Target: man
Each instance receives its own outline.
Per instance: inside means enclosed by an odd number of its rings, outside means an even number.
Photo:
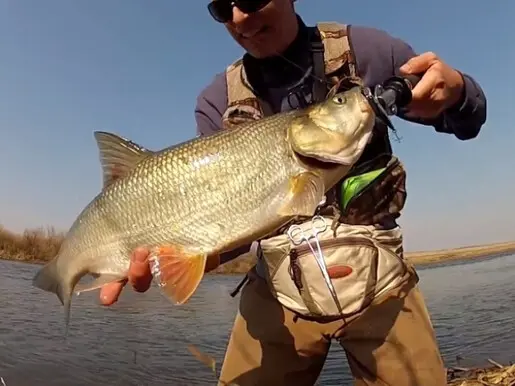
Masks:
[[[294,0],[213,0],[209,6],[210,14],[225,26],[234,39],[247,51],[242,60],[215,77],[212,83],[199,95],[195,112],[199,135],[208,135],[242,122],[289,109],[302,107],[321,98],[328,90],[319,87],[332,77],[371,86],[381,83],[395,75],[421,74],[422,78],[413,91],[413,98],[408,111],[400,114],[405,119],[434,127],[435,131],[452,134],[461,140],[475,138],[486,119],[486,100],[478,84],[470,77],[448,66],[433,52],[417,56],[406,43],[381,31],[367,27],[330,25],[307,28],[294,10]],[[396,285],[344,320],[323,321],[298,315],[280,303],[271,292],[260,264],[248,274],[249,280],[242,290],[240,307],[231,336],[220,378],[220,384],[255,385],[314,385],[323,366],[332,339],[338,340],[345,350],[357,385],[437,386],[446,384],[445,370],[424,301],[417,286],[418,277],[410,265]],[[342,223],[372,226],[378,229],[399,229],[395,222],[404,204],[404,171],[398,162],[395,171],[370,186],[371,196],[341,218]],[[378,122],[376,133],[356,166],[364,172],[377,169],[385,159],[388,165],[393,159],[387,130]],[[151,279],[146,250],[136,250],[128,278],[135,290],[142,292],[149,288]],[[116,301],[125,283],[115,283],[103,288],[100,296],[103,304],[108,305]],[[248,247],[222,255],[221,264],[248,250]],[[402,247],[394,251],[402,261]],[[323,57],[315,48],[323,47]],[[389,195],[395,189],[399,195]]]

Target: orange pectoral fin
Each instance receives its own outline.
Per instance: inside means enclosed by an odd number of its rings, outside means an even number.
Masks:
[[[171,245],[169,246],[162,246],[157,248],[150,259],[151,270],[155,280],[163,292],[177,304],[182,304],[186,303],[196,290],[204,275],[207,255],[203,254],[191,254],[187,252],[180,246]]]

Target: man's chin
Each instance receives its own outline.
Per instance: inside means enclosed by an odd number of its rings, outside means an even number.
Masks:
[[[264,31],[259,33],[251,38],[246,38],[240,35],[236,39],[241,46],[252,56],[258,59],[267,58],[265,57],[275,56],[277,51],[273,48],[275,47],[277,42],[273,35],[271,35],[268,31]]]
[[[253,57],[257,59],[261,59],[272,56],[275,56],[276,52],[270,49],[271,44],[267,45],[266,43],[253,44],[248,41],[239,41],[240,45]]]

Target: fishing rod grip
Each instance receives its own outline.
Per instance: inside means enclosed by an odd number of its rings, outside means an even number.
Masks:
[[[420,75],[410,74],[411,75],[403,76],[403,78],[411,92],[411,89],[412,91],[421,79],[421,77]]]
[[[410,74],[412,75],[400,76],[395,76],[389,79],[383,84],[383,88],[389,93],[395,93],[395,104],[398,108],[402,108],[406,106],[411,102],[412,96],[412,90],[420,80],[422,76],[418,75]]]

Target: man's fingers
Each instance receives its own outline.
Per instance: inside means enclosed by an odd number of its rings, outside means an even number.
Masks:
[[[406,75],[409,74],[419,74],[424,72],[428,70],[438,59],[437,55],[432,52],[427,52],[417,56],[416,56],[407,61],[404,65],[400,67],[400,72]]]
[[[122,281],[110,283],[102,287],[100,291],[100,300],[103,305],[108,306],[114,304],[117,300],[127,282],[130,282],[134,289],[139,292],[147,291],[150,286],[152,279],[149,263],[148,264],[149,250],[138,248],[133,252],[129,269],[128,279]]]
[[[137,248],[134,252],[132,256],[131,263],[129,270],[128,279],[131,284],[136,291],[141,292],[145,292],[150,286],[152,279],[148,258],[150,254],[148,250],[141,248]]]
[[[420,100],[427,99],[427,96],[430,95],[434,87],[436,81],[435,74],[431,71],[427,71],[413,89],[412,92],[412,98],[415,104]]]
[[[113,304],[117,301],[120,294],[123,288],[127,282],[127,280],[119,281],[107,284],[102,287],[100,291],[100,300],[103,305],[108,306]]]

